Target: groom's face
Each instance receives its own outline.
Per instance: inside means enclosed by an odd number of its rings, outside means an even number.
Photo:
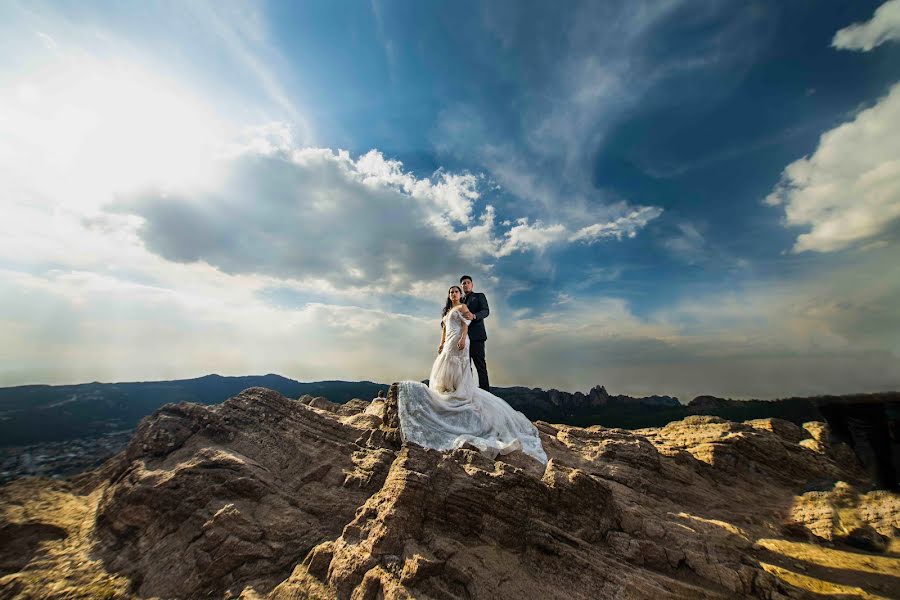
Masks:
[[[466,295],[470,294],[473,290],[473,285],[472,281],[468,279],[464,279],[461,283],[463,294]]]

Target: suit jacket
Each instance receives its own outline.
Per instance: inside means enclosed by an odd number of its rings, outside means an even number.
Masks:
[[[465,303],[471,312],[475,315],[475,319],[470,323],[468,330],[468,335],[471,341],[483,341],[487,339],[487,336],[483,320],[489,315],[489,306],[486,297],[483,293],[473,292],[465,296]]]

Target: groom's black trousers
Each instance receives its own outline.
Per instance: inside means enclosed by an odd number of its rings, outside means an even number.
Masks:
[[[478,375],[479,383],[480,388],[490,392],[490,387],[487,369],[485,353],[485,340],[470,340],[470,356]]]

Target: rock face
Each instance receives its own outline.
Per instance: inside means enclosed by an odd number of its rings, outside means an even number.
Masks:
[[[142,421],[126,451],[97,470],[71,482],[25,479],[0,488],[0,598],[261,598],[282,599],[471,598],[808,598],[813,592],[865,597],[900,597],[900,562],[897,558],[900,504],[896,495],[869,489],[851,451],[832,440],[821,422],[800,426],[770,418],[735,424],[715,417],[691,417],[658,429],[633,431],[536,423],[550,461],[544,466],[517,452],[493,461],[470,449],[442,452],[401,444],[395,385],[386,398],[336,405],[323,398],[290,399],[264,388],[250,388],[220,405],[168,404]]]

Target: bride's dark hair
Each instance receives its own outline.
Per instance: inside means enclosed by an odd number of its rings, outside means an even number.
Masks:
[[[449,293],[455,288],[455,289],[459,290],[461,296],[462,295],[462,291],[460,287],[454,285],[449,288],[447,297],[445,305],[442,314],[442,318],[447,314],[452,307],[452,302],[449,297]]]

